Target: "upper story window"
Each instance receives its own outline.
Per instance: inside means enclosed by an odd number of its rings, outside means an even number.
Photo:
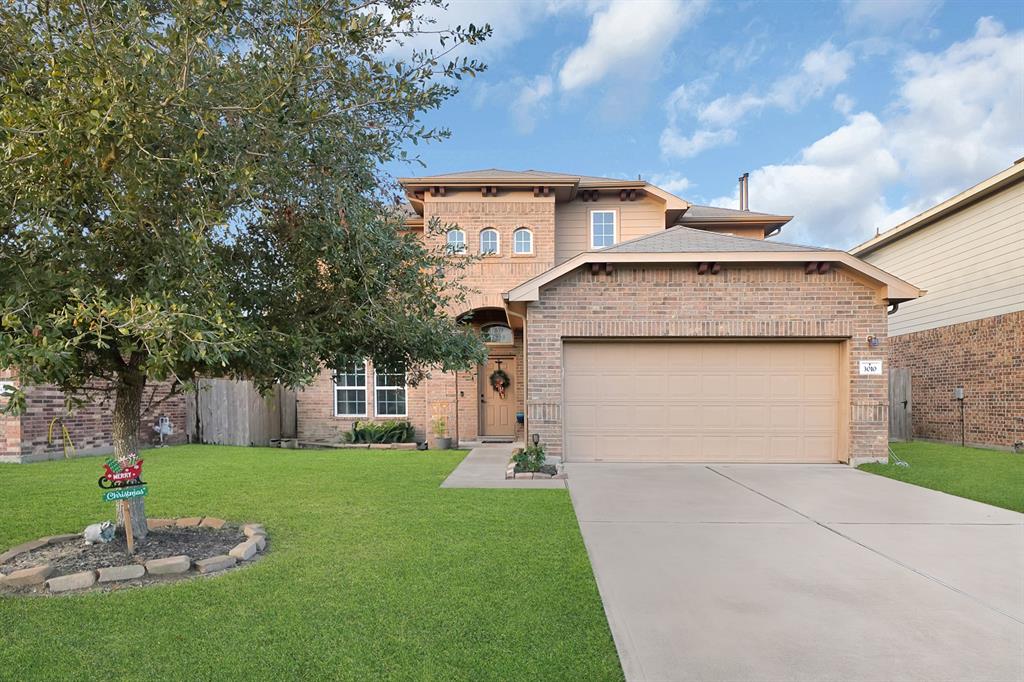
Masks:
[[[463,253],[466,249],[466,239],[464,231],[457,229],[447,231],[447,248],[450,253]]]
[[[485,343],[504,344],[513,344],[513,332],[507,325],[500,324],[493,324],[482,327],[481,332]]]
[[[498,231],[492,228],[487,228],[480,232],[480,254],[498,254],[500,251],[500,240]]]
[[[393,367],[375,367],[375,413],[377,417],[390,416],[407,416],[406,393],[406,375],[405,368],[400,365]]]
[[[338,369],[334,375],[335,391],[335,416],[362,417],[366,416],[367,394],[367,388],[366,381],[367,375],[365,363],[353,363],[352,365]]]
[[[606,210],[604,211],[591,211],[591,248],[601,248],[613,245],[616,241],[616,234],[617,230],[616,219],[617,215],[615,211]]]
[[[514,253],[520,255],[533,254],[533,236],[531,231],[526,228],[519,228],[514,233]]]

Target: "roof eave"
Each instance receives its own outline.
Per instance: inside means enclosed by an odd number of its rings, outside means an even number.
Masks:
[[[884,287],[883,298],[891,302],[901,302],[921,297],[925,292],[905,281],[890,274],[843,251],[787,251],[639,253],[632,252],[590,251],[582,253],[519,285],[502,296],[509,302],[529,302],[539,300],[541,287],[571,272],[577,268],[592,263],[691,263],[708,262],[761,263],[789,263],[828,262],[840,264]]]

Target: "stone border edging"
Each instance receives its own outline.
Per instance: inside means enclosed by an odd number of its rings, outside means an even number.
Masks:
[[[267,544],[267,534],[262,524],[250,523],[239,527],[246,538],[226,554],[193,561],[187,554],[146,561],[142,564],[128,564],[51,577],[54,569],[50,562],[18,570],[6,575],[0,575],[0,587],[45,589],[52,594],[88,589],[98,582],[102,584],[138,579],[146,575],[159,576],[181,576],[194,569],[199,574],[208,574],[234,568],[238,563],[254,560],[258,553],[265,551]],[[185,528],[200,527],[218,529],[225,527],[226,520],[212,517],[187,517],[174,519],[147,519],[149,529],[172,527]],[[65,534],[45,537],[18,545],[0,555],[0,565],[20,555],[42,547],[81,538],[82,534]]]
[[[510,460],[505,472],[505,479],[510,480],[514,479],[519,480],[547,480],[552,479],[559,480],[563,480],[567,479],[567,475],[564,470],[554,475],[540,472],[515,472],[515,462]]]

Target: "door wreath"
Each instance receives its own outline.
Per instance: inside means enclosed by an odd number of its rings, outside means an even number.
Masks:
[[[504,399],[506,390],[511,384],[511,380],[508,374],[503,369],[498,368],[491,374],[489,379],[492,389],[496,391],[500,398]]]

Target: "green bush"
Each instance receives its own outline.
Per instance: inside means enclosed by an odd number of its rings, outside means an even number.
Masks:
[[[353,424],[351,431],[345,434],[345,441],[352,443],[408,443],[414,441],[414,428],[408,420],[388,420],[386,421],[358,421]]]
[[[517,471],[532,472],[539,472],[545,461],[545,452],[544,445],[530,445],[523,449],[518,449],[514,452],[512,460],[517,464]]]

